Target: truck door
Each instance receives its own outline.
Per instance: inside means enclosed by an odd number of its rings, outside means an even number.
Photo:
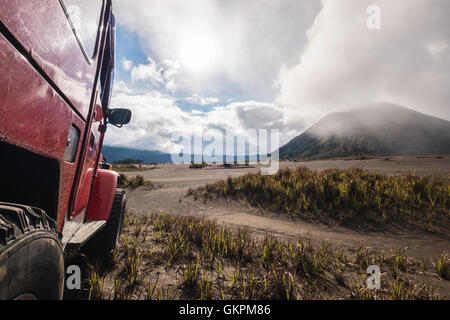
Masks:
[[[87,147],[85,160],[83,166],[80,182],[77,190],[72,217],[84,212],[88,205],[91,194],[93,183],[98,166],[99,152],[100,128],[103,121],[103,117],[109,106],[113,84],[113,79],[115,60],[115,21],[114,16],[110,13],[105,43],[102,62],[102,66],[100,70],[99,82],[96,99],[94,105],[94,113]]]
[[[83,148],[77,170],[77,177],[75,180],[73,190],[72,209],[69,214],[71,218],[81,215],[82,219],[89,201],[94,173],[97,165],[97,157],[99,150],[99,135],[98,128],[102,119],[103,113],[99,105],[100,99],[97,84],[96,88],[91,88],[93,93],[90,103],[89,111],[87,115],[85,132],[83,134]],[[88,62],[96,66],[100,63],[102,54],[101,49],[101,28],[102,18],[105,8],[103,0],[62,0],[63,7],[78,40],[81,48]]]

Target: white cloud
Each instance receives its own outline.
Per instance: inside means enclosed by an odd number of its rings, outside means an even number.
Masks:
[[[119,91],[113,96],[112,105],[130,108],[133,114],[131,123],[119,129],[110,126],[109,131],[105,139],[105,145],[122,146],[147,150],[158,150],[171,153],[179,151],[179,146],[171,141],[172,134],[176,132],[189,136],[193,133],[209,129],[229,130],[236,135],[244,135],[248,129],[280,129],[283,125],[283,114],[281,108],[273,104],[252,101],[235,103],[224,106],[215,107],[212,111],[206,113],[199,110],[188,112],[181,109],[176,103],[175,98],[155,91],[144,94],[138,94],[130,95]],[[282,137],[283,142],[286,142],[287,137]]]
[[[433,58],[438,59],[443,55],[446,53],[449,54],[448,56],[450,57],[449,50],[449,44],[448,40],[440,39],[442,40],[433,41],[426,45],[426,49],[430,54]]]
[[[208,125],[223,128],[231,129],[238,132],[243,132],[249,129],[281,129],[283,126],[283,113],[281,108],[275,104],[252,101],[245,102],[238,102],[232,103],[226,106],[214,108],[211,112],[207,113],[207,117]]]
[[[321,0],[248,1],[194,0],[134,1],[132,6],[129,1],[119,1],[114,4],[119,25],[136,33],[146,55],[153,58],[146,64],[121,64],[131,72],[132,83],[149,83],[153,89],[173,93],[167,96],[156,91],[143,94],[134,92],[124,83],[117,84],[114,102],[121,106],[130,106],[135,114],[131,125],[121,131],[114,129],[110,143],[148,149],[171,151],[176,147],[169,141],[172,131],[191,132],[196,129],[208,128],[231,129],[236,132],[243,132],[248,128],[281,128],[281,144],[298,134],[328,113],[378,101],[387,101],[450,120],[450,22],[449,18],[450,4],[449,0],[377,0]],[[368,30],[366,22],[368,16],[366,8],[374,3],[381,7],[381,30]],[[183,111],[175,101],[182,100],[200,106],[191,112]],[[207,105],[216,105],[208,112],[197,110]],[[221,97],[228,105],[216,106],[220,101],[216,97]]]
[[[362,0],[345,0],[337,1],[323,0],[323,8],[308,32],[308,43],[304,53],[299,58],[299,62],[296,66],[283,68],[279,77],[280,92],[276,103],[287,107],[287,118],[293,121],[306,120],[308,125],[330,112],[345,109],[375,101],[387,101],[450,120],[450,60],[447,43],[450,38],[450,2],[445,0],[432,0],[428,1],[416,0],[399,1],[381,0],[376,2],[381,8],[382,30],[368,30],[366,26],[366,9],[374,1]]]
[[[202,116],[206,113],[204,112],[203,111],[194,109],[193,111],[192,109],[191,113],[190,111],[191,115],[195,115]]]
[[[123,58],[122,62],[122,66],[125,71],[130,71],[131,69],[134,65],[134,63],[130,60],[125,59],[127,58]]]
[[[162,74],[162,69],[159,67],[157,65],[153,60],[149,59],[149,64],[145,65],[141,64],[132,68],[131,73],[131,78],[133,82],[142,81],[150,81],[157,84],[160,84],[164,82]]]
[[[133,90],[129,88],[125,81],[115,81],[113,90],[113,94],[122,93],[130,94],[133,93]]]
[[[110,126],[105,139],[105,145],[122,146],[147,150],[173,151],[176,146],[170,142],[170,138],[173,131],[177,129],[187,130],[188,131],[195,126],[195,118],[186,113],[177,106],[173,98],[155,91],[144,94],[136,95],[130,95],[123,93],[117,93],[112,100],[112,106],[120,106],[125,108],[129,108],[132,112],[132,120],[130,124],[120,129]]]
[[[176,89],[175,79],[174,78],[179,71],[180,68],[178,63],[167,59],[160,63],[156,63],[152,58],[147,58],[149,63],[145,65],[141,64],[134,66],[131,70],[131,79],[133,83],[140,81],[146,82],[150,82],[153,86],[158,87],[163,87],[170,92],[174,92]]]
[[[320,7],[318,0],[285,0],[281,1],[265,0],[250,1],[232,0],[227,1],[217,0],[164,0],[156,1],[136,0],[132,2],[123,0],[115,1],[115,12],[118,24],[137,34],[146,54],[158,61],[166,59],[179,62],[182,69],[175,80],[180,89],[191,93],[202,92],[208,95],[234,95],[236,91],[244,92],[246,97],[250,97],[256,100],[273,98],[276,93],[272,86],[282,64],[292,65],[302,50],[305,40],[305,31],[311,24]]]
[[[201,106],[205,106],[209,105],[216,104],[220,101],[218,98],[210,97],[204,97],[198,94],[193,94],[193,95],[184,99],[187,102],[192,104],[196,104]]]

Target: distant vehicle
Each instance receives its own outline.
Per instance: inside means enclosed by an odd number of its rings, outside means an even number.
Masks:
[[[108,123],[120,127],[130,122],[131,112],[125,109],[110,109],[110,101],[113,84],[115,59],[115,22],[111,0],[38,0],[18,1],[0,0],[0,239],[0,299],[62,299],[64,289],[64,252],[83,249],[90,254],[106,258],[115,247],[121,231],[126,201],[125,191],[116,188],[118,175],[103,159],[101,150]]]

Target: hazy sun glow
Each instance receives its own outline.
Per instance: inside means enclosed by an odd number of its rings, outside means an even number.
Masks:
[[[195,73],[203,73],[208,71],[217,60],[218,48],[217,40],[211,34],[206,31],[196,31],[194,32],[188,32],[183,38],[180,43],[179,51],[180,59],[185,69]]]

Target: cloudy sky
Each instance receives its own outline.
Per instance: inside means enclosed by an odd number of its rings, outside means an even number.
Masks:
[[[117,23],[117,60],[115,85],[112,106],[130,108],[133,112],[133,122],[124,129],[110,129],[105,144],[169,152],[179,150],[170,138],[173,132],[191,133],[195,130],[210,128],[231,130],[238,135],[252,128],[256,129],[279,128],[282,145],[299,134],[328,113],[352,108],[378,101],[391,102],[450,121],[450,1],[446,0],[254,0],[133,0],[116,0],[114,4]],[[373,11],[367,11],[372,4],[380,8],[380,29],[369,29],[367,23],[373,17]]]

